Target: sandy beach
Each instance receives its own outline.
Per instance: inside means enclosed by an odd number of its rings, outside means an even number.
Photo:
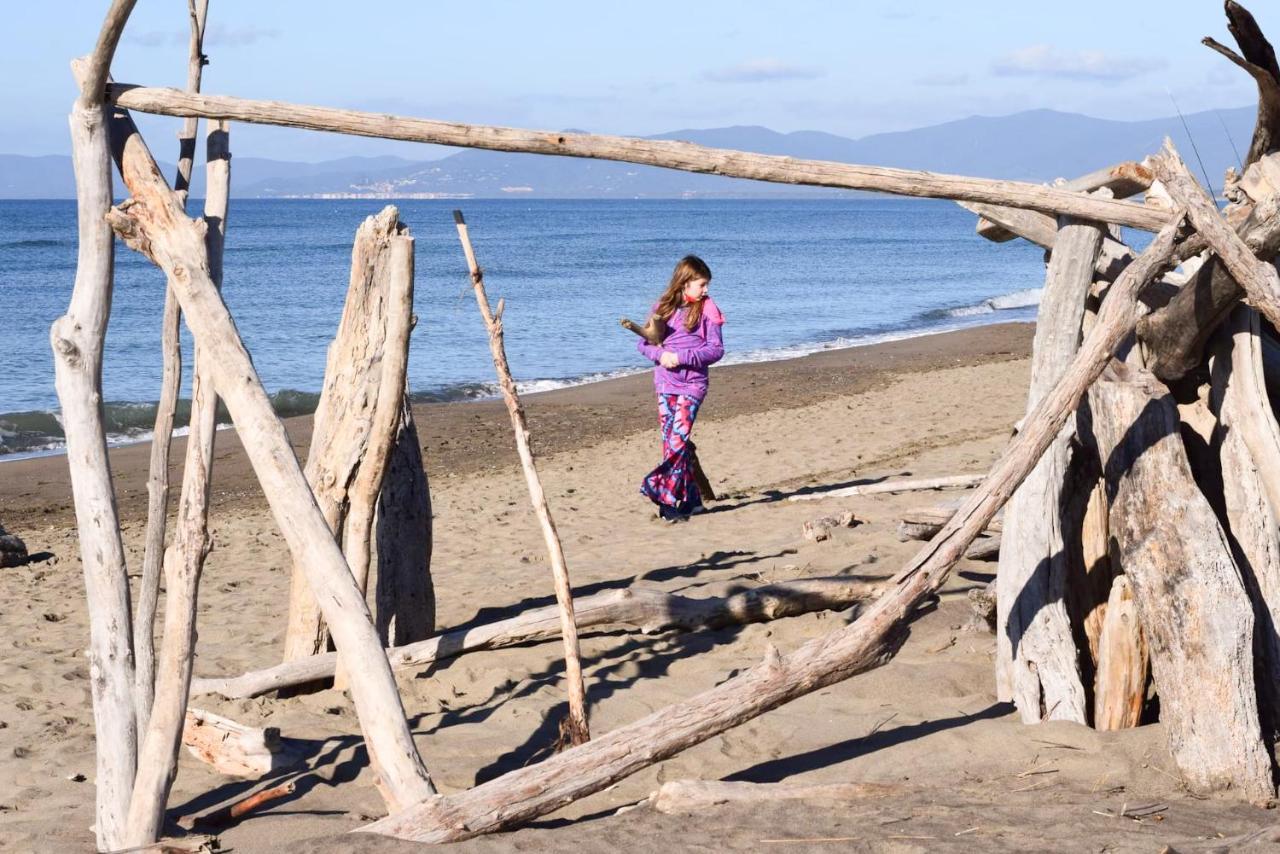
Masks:
[[[1064,722],[1025,727],[993,694],[993,635],[971,629],[966,591],[993,578],[995,562],[965,560],[936,601],[915,620],[903,649],[889,664],[767,713],[518,831],[457,844],[462,851],[826,851],[1196,850],[1192,841],[1246,833],[1274,823],[1276,813],[1231,799],[1192,799],[1176,778],[1159,724],[1108,734]],[[876,581],[893,573],[920,545],[897,541],[900,514],[953,497],[957,493],[921,493],[796,502],[782,500],[797,490],[899,477],[983,473],[1004,447],[1025,406],[1031,326],[1004,324],[768,363],[719,367],[693,437],[720,499],[709,513],[673,526],[658,521],[636,487],[660,453],[648,374],[530,396],[526,401],[540,470],[562,538],[577,596],[634,585],[696,597],[721,595],[765,582],[845,574]],[[65,457],[0,463],[0,523],[24,539],[35,560],[0,573],[0,850],[92,850],[94,753],[85,646],[88,628]],[[433,572],[439,629],[477,625],[553,602],[550,576],[501,401],[418,407],[435,512]],[[410,843],[348,832],[386,813],[368,768],[349,696],[331,690],[292,699],[197,697],[192,705],[307,741],[307,765],[255,783],[223,777],[184,752],[170,802],[170,818],[211,811],[261,787],[296,779],[296,794],[219,833],[222,846],[239,851],[409,851]],[[439,790],[453,793],[543,758],[553,749],[564,702],[560,643],[555,641],[471,654],[397,674],[419,748]],[[232,675],[279,661],[291,560],[232,431],[219,433],[211,524],[214,543],[201,588],[197,675]],[[770,644],[785,652],[853,618],[843,611],[691,634],[588,631],[581,642],[594,732],[603,733],[703,690],[760,661]],[[666,781],[688,778],[761,782],[873,782],[892,786],[893,795],[829,804],[721,805],[689,815],[666,815],[638,803]],[[111,452],[131,576],[140,570],[148,447],[134,444]],[[803,539],[804,521],[847,509],[859,523],[820,543]],[[295,446],[304,455],[310,424],[306,418],[287,422]],[[176,441],[174,480],[184,447]]]

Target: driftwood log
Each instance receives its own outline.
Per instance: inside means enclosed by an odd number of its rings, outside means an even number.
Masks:
[[[806,501],[832,498],[953,488],[970,488],[982,483],[985,475],[971,474],[892,481],[887,481],[813,492],[807,492],[788,496],[788,501]]]
[[[642,588],[629,588],[597,594],[577,600],[575,612],[578,629],[625,625],[649,634],[668,630],[693,631],[778,619],[820,610],[841,610],[876,597],[882,590],[881,585],[849,577],[805,579],[753,588],[722,597],[694,598]],[[493,649],[560,637],[559,606],[547,606],[479,627],[450,631],[428,640],[386,650],[393,668],[416,667],[478,650]],[[326,678],[333,673],[336,656],[330,653],[232,677],[200,677],[193,681],[192,695],[218,694],[230,699],[254,697],[295,684]]]
[[[706,147],[685,142],[566,132],[542,131],[456,123],[271,101],[185,93],[174,89],[113,83],[107,91],[109,101],[123,108],[160,115],[215,118],[399,140],[514,152],[602,159],[779,183],[858,189],[909,196],[980,202],[1115,223],[1149,231],[1158,230],[1168,219],[1168,214],[1129,202],[1103,199],[1029,183],[976,178],[920,171],[793,158]]]
[[[136,673],[135,699],[140,733],[146,730],[154,694],[155,672],[154,645],[154,625],[163,557],[169,493],[169,462],[177,399],[181,382],[180,309],[171,287],[166,283],[162,327],[162,377],[152,435],[148,483],[148,507],[144,543],[144,558],[133,627]],[[187,90],[198,93],[204,66],[203,39],[209,0],[188,0],[190,27]],[[179,135],[179,157],[173,187],[185,209],[196,147],[198,118],[185,119]]]
[[[115,498],[108,464],[101,404],[102,355],[113,288],[113,234],[106,218],[114,199],[108,128],[110,110],[101,102],[109,65],[135,0],[112,0],[91,56],[80,63],[79,91],[69,118],[77,204],[77,263],[75,281],[67,311],[51,325],[50,341],[54,356],[55,384],[61,408],[89,613],[90,637],[87,651],[96,738],[96,845],[103,850],[125,847],[125,825],[136,767],[137,736],[129,586]]]
[[[225,775],[250,779],[257,779],[273,772],[296,765],[304,759],[305,752],[299,745],[282,738],[278,727],[254,728],[208,711],[193,708],[186,711],[181,741],[189,753]]]
[[[367,523],[385,471],[391,431],[398,420],[404,385],[403,368],[412,308],[412,242],[395,206],[387,206],[378,215],[369,217],[358,227],[352,249],[349,286],[338,329],[327,355],[325,378],[317,409],[305,474],[329,529],[343,546],[348,565],[356,553],[367,568]],[[328,647],[328,633],[316,595],[307,582],[306,558],[299,554],[293,565],[283,660],[290,661],[324,652]],[[364,535],[363,545],[347,537],[349,518],[359,515],[356,525]],[[361,577],[355,576],[357,587],[364,591]]]
[[[1114,730],[1134,727],[1139,724],[1146,696],[1146,688],[1149,669],[1147,644],[1134,601],[1130,582],[1126,576],[1120,575],[1115,578],[1103,615],[1096,656],[1097,665],[1094,694],[1094,727],[1099,730]]]
[[[127,113],[115,112],[111,137],[131,199],[110,212],[110,222],[131,247],[143,252],[169,274],[198,348],[209,353],[208,364],[215,391],[225,400],[240,438],[292,554],[300,556],[341,655],[351,659],[351,691],[383,794],[392,811],[435,792],[409,732],[394,677],[383,653],[365,601],[313,496],[289,442],[209,272],[203,225],[186,218]]]
[[[0,568],[19,566],[27,562],[28,558],[28,552],[26,544],[17,535],[7,532],[0,523]]]
[[[940,587],[969,544],[979,535],[1047,450],[1120,344],[1134,331],[1137,294],[1173,262],[1175,239],[1184,217],[1177,212],[1149,245],[1115,282],[1091,332],[1057,385],[1041,400],[995,466],[943,530],[895,576],[893,586],[850,626],[809,642],[784,657],[771,648],[760,665],[694,697],[552,757],[535,766],[520,769],[458,794],[433,797],[362,829],[422,842],[456,841],[515,826],[607,787],[628,775],[791,700],[880,665],[891,658],[902,638],[901,627],[923,599]]]
[[[1106,461],[1108,489],[1112,496],[1110,527],[1150,648],[1151,668],[1160,699],[1161,714],[1177,768],[1194,792],[1235,789],[1249,799],[1261,801],[1272,797],[1271,760],[1261,739],[1253,664],[1253,613],[1223,529],[1193,479],[1179,433],[1177,412],[1167,392],[1152,376],[1117,365],[1115,379],[1098,383],[1091,393],[1092,410],[1110,412],[1111,418],[1096,421],[1096,433]]]
[[[1076,532],[1064,529],[1070,518],[1063,486],[1067,476],[1075,425],[1070,422],[1015,494],[1005,511],[996,585],[997,618],[996,681],[998,698],[1015,703],[1025,724],[1051,718],[1087,723],[1087,703],[1065,599],[1066,581],[1069,570],[1066,542]],[[1093,269],[1103,236],[1098,225],[1063,222],[1049,263],[1033,341],[1029,411],[1056,383],[1080,343],[1086,300],[1093,277]]]
[[[565,674],[568,698],[568,716],[564,726],[569,743],[576,745],[590,740],[588,715],[571,586],[562,545],[534,460],[527,422],[507,360],[504,343],[502,318],[504,302],[500,299],[495,310],[490,307],[484,285],[483,273],[476,259],[462,212],[454,209],[453,215],[468,267],[478,307],[487,330],[492,358],[512,425],[518,454],[533,508],[540,527],[552,572],[555,597],[559,611],[565,656]]]

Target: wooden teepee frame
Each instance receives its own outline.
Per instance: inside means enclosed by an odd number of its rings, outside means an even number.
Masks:
[[[71,114],[80,240],[77,276],[68,311],[51,329],[90,611],[90,657],[98,755],[97,844],[105,849],[149,844],[160,835],[190,685],[196,591],[204,553],[213,401],[224,400],[282,532],[336,645],[390,816],[364,829],[434,843],[518,826],[797,697],[882,664],[892,656],[917,605],[940,588],[966,549],[1029,477],[1002,535],[1008,561],[999,572],[1000,693],[1016,700],[1025,718],[1090,718],[1073,625],[1104,627],[1089,640],[1110,652],[1107,662],[1142,660],[1133,641],[1089,603],[1084,616],[1061,613],[1065,579],[1059,555],[1080,528],[1045,521],[1066,518],[1072,461],[1090,411],[1098,468],[1084,493],[1106,484],[1095,512],[1107,517],[1114,561],[1140,617],[1178,768],[1195,789],[1233,788],[1255,800],[1274,794],[1262,735],[1277,719],[1275,680],[1254,680],[1254,614],[1259,616],[1263,673],[1280,672],[1280,557],[1280,435],[1259,378],[1258,316],[1236,308],[1242,298],[1280,328],[1280,280],[1268,262],[1280,248],[1280,184],[1270,180],[1273,152],[1280,144],[1280,67],[1252,17],[1234,2],[1225,8],[1244,57],[1212,44],[1259,81],[1259,117],[1246,171],[1231,187],[1236,200],[1225,221],[1172,150],[1057,187],[711,149],[679,142],[487,127],[199,94],[204,3],[192,0],[193,70],[188,92],[109,83],[111,57],[135,2],[113,0],[93,54],[76,64],[80,89]],[[988,237],[1022,236],[1052,248],[1033,370],[1032,402],[1019,432],[981,484],[858,620],[783,656],[771,648],[760,665],[696,696],[546,760],[458,794],[438,796],[413,742],[391,669],[357,581],[275,414],[219,292],[227,180],[227,122],[232,120],[495,150],[600,158],[767,181],[952,199],[974,207]],[[193,420],[177,532],[164,564],[170,584],[154,700],[143,641],[142,673],[135,674],[129,591],[101,418],[101,359],[111,295],[113,232],[159,265],[168,279],[167,335],[175,331],[179,307],[197,343]],[[1234,309],[1232,335],[1217,345],[1212,421],[1242,442],[1220,442],[1227,518],[1217,518],[1176,439],[1180,420],[1162,383],[1202,365],[1205,344]],[[183,172],[176,192],[166,184],[127,110],[215,121],[210,137],[211,199],[201,220],[186,216]],[[153,611],[162,529],[149,535],[142,604]],[[1122,244],[1114,224],[1159,232],[1140,255]],[[1134,706],[1144,681],[1120,666],[1121,705]],[[112,208],[112,157],[131,197]],[[1203,253],[1190,280],[1164,276],[1167,269]],[[1202,528],[1192,540],[1168,518],[1170,507]],[[1152,314],[1145,304],[1179,283],[1175,296]],[[1114,199],[1147,190],[1147,204]],[[136,633],[150,637],[150,617],[142,616]]]

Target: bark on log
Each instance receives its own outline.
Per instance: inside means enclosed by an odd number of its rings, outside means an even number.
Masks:
[[[811,803],[835,804],[867,798],[893,798],[901,793],[902,787],[891,784],[867,783],[837,783],[831,784],[781,783],[763,784],[759,783],[693,780],[667,781],[650,795],[648,802],[652,809],[665,814],[683,814],[699,812],[727,803],[748,803],[799,800]]]
[[[873,483],[831,490],[797,494],[788,496],[788,501],[804,501],[843,497],[951,488],[969,488],[981,484],[986,475],[973,474]]]
[[[590,740],[588,716],[571,586],[562,546],[536,467],[526,420],[508,364],[504,346],[502,316],[504,304],[500,299],[495,312],[491,310],[485,290],[482,271],[477,262],[462,213],[455,209],[454,218],[469,269],[477,303],[488,333],[492,358],[514,431],[516,446],[532,504],[540,526],[552,571],[555,595],[560,613],[561,630],[565,653],[565,671],[569,713],[563,728],[570,744],[578,745]]]
[[[359,472],[366,466],[385,469],[385,456],[369,455],[378,418],[398,413],[405,380],[401,372],[390,402],[383,400],[384,377],[391,363],[404,364],[399,356],[388,357],[399,344],[388,339],[393,305],[398,316],[405,308],[401,298],[391,299],[393,274],[403,263],[406,250],[412,267],[412,244],[394,206],[387,206],[376,216],[370,216],[358,227],[353,246],[349,286],[339,326],[328,352],[324,384],[314,420],[313,434],[305,474],[330,530],[349,554],[354,548],[344,540],[356,481],[364,484],[362,495],[371,499]],[[290,661],[324,652],[328,646],[328,631],[321,617],[319,604],[307,581],[306,557],[298,556],[293,567],[283,661]],[[383,410],[387,403],[395,403],[390,413]],[[409,320],[397,316],[396,327]],[[372,470],[365,480],[375,480]]]
[[[155,684],[154,626],[163,558],[169,494],[169,465],[174,419],[182,372],[180,340],[180,311],[171,287],[166,283],[162,323],[162,378],[152,436],[148,484],[148,511],[144,542],[144,560],[134,621],[136,703],[139,733],[147,731]],[[208,0],[187,0],[191,22],[187,90],[198,93],[205,59],[202,48],[203,34],[207,18]],[[185,210],[194,156],[199,119],[192,117],[185,120],[179,136],[179,158],[173,185]]]
[[[1088,193],[1104,188],[1111,192],[1113,198],[1124,199],[1144,191],[1151,185],[1153,178],[1148,168],[1142,163],[1126,161],[1053,186],[1058,189],[1081,193]],[[993,242],[1006,242],[1022,235],[999,225],[999,217],[1019,213],[1017,208],[996,208],[990,211],[981,212],[976,228],[977,234]],[[1057,224],[1052,217],[1034,212],[1026,212],[1028,218],[1022,221],[1026,227],[1051,235],[1056,235]],[[995,215],[995,222],[989,214]]]
[[[277,727],[255,728],[207,711],[192,708],[186,712],[181,741],[191,755],[210,765],[222,775],[252,779],[257,779],[273,772],[296,765],[302,761],[305,751],[298,745],[282,738]]]
[[[204,562],[210,548],[207,526],[210,487],[216,432],[217,396],[213,390],[207,352],[197,343],[193,373],[191,411],[176,534],[165,556],[166,593],[164,626],[158,676],[147,728],[143,731],[137,774],[129,808],[128,837],[133,845],[145,845],[161,838],[169,791],[177,770],[177,760],[186,714],[195,649],[198,590]],[[228,131],[221,121],[210,122],[207,148],[206,249],[211,282],[220,291],[225,227],[230,184]]]
[[[398,814],[360,829],[420,841],[455,841],[518,825],[606,787],[621,778],[798,697],[884,663],[893,653],[901,637],[900,628],[920,602],[944,583],[952,567],[1040,459],[1116,349],[1134,329],[1137,294],[1171,262],[1182,215],[1178,212],[1114,285],[1095,326],[1060,382],[1040,403],[985,480],[937,537],[923,548],[894,579],[894,585],[852,625],[811,641],[783,658],[771,647],[763,664],[689,700],[656,711],[645,718],[539,763],[510,773],[456,795],[430,798]]]
[[[95,835],[99,850],[123,847],[129,799],[136,769],[137,736],[129,586],[102,419],[101,364],[113,286],[113,235],[105,220],[113,199],[110,150],[107,133],[109,110],[102,104],[102,89],[119,38],[135,0],[113,0],[90,59],[78,61],[82,85],[69,117],[77,206],[78,251],[75,281],[67,312],[51,325],[50,335],[72,487],[90,623],[88,655],[96,739],[96,780]]]
[[[1097,669],[1094,693],[1094,727],[1104,731],[1136,727],[1139,723],[1145,699],[1149,664],[1146,640],[1137,612],[1129,580],[1126,576],[1120,575],[1115,578],[1105,610],[1098,642]]]
[[[1120,224],[1149,231],[1159,230],[1169,215],[1134,203],[1101,199],[1033,184],[891,168],[809,160],[706,147],[685,142],[465,124],[225,96],[192,95],[173,89],[114,83],[108,89],[109,100],[121,107],[160,115],[209,117],[390,139],[502,151],[603,159],[771,182],[865,190],[911,196],[983,202]]]
[[[689,632],[784,618],[814,611],[841,610],[878,596],[883,586],[849,577],[834,577],[797,580],[750,589],[724,597],[693,598],[642,588],[629,588],[592,595],[576,601],[576,625],[580,629],[608,626],[627,626],[649,634],[670,630]],[[428,640],[386,650],[393,668],[417,667],[479,650],[494,649],[560,637],[559,607],[550,606],[529,611],[506,620],[467,629],[449,631]],[[192,684],[192,695],[217,694],[231,699],[255,697],[294,684],[324,678],[332,674],[336,657],[331,653],[233,677],[198,677]]]
[[[1276,512],[1280,505],[1280,433],[1262,377],[1259,315],[1255,310],[1238,305],[1217,343],[1213,364],[1211,404],[1220,421],[1214,440],[1221,464],[1225,523],[1246,588],[1254,605],[1258,685],[1264,725],[1273,731],[1280,725],[1280,613],[1280,527]]]
[[[295,793],[297,783],[291,780],[287,783],[261,790],[240,800],[205,815],[195,816],[185,816],[178,821],[179,825],[185,829],[195,829],[209,831],[224,829],[233,824],[239,819],[256,810],[263,805]]]
[[[1025,724],[1048,719],[1087,723],[1087,704],[1079,667],[1079,659],[1065,603],[1066,580],[1069,569],[1066,541],[1077,533],[1063,528],[1069,524],[1069,496],[1063,495],[1075,426],[1069,423],[1014,495],[1006,508],[996,583],[997,610],[996,682],[999,699],[1014,701]],[[1063,223],[1048,268],[1035,331],[1028,411],[1056,384],[1080,345],[1085,306],[1103,233],[1097,225]]]
[[[377,632],[384,646],[399,647],[429,638],[435,631],[435,599],[430,569],[432,546],[432,517],[429,485],[408,394],[402,396],[402,407],[398,429],[377,509],[376,533],[378,558],[375,591]]]
[[[1209,505],[1192,478],[1179,433],[1177,412],[1169,396],[1152,376],[1117,365],[1118,379],[1097,384],[1091,394],[1092,408],[1112,415],[1094,425],[1105,457],[1109,493],[1113,496],[1110,524],[1150,647],[1151,666],[1175,764],[1193,792],[1232,790],[1255,802],[1272,797],[1271,760],[1261,739],[1253,664],[1253,614],[1225,535]]]
[[[111,222],[135,249],[145,252],[170,275],[198,348],[206,352],[215,390],[226,402],[248,456],[292,554],[300,556],[308,571],[308,583],[316,590],[341,654],[353,663],[351,691],[383,794],[393,811],[433,793],[433,787],[412,740],[390,666],[386,663],[367,607],[306,482],[283,427],[270,402],[209,273],[202,226],[185,217],[127,113],[115,113],[111,123],[121,125],[111,138],[122,143],[116,154],[132,198],[110,214]]]

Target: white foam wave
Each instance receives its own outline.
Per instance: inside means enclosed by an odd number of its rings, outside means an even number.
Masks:
[[[1017,291],[984,300],[974,305],[960,307],[951,309],[946,312],[946,316],[957,317],[965,317],[993,313],[998,311],[1029,307],[1038,305],[1042,297],[1042,287]]]

